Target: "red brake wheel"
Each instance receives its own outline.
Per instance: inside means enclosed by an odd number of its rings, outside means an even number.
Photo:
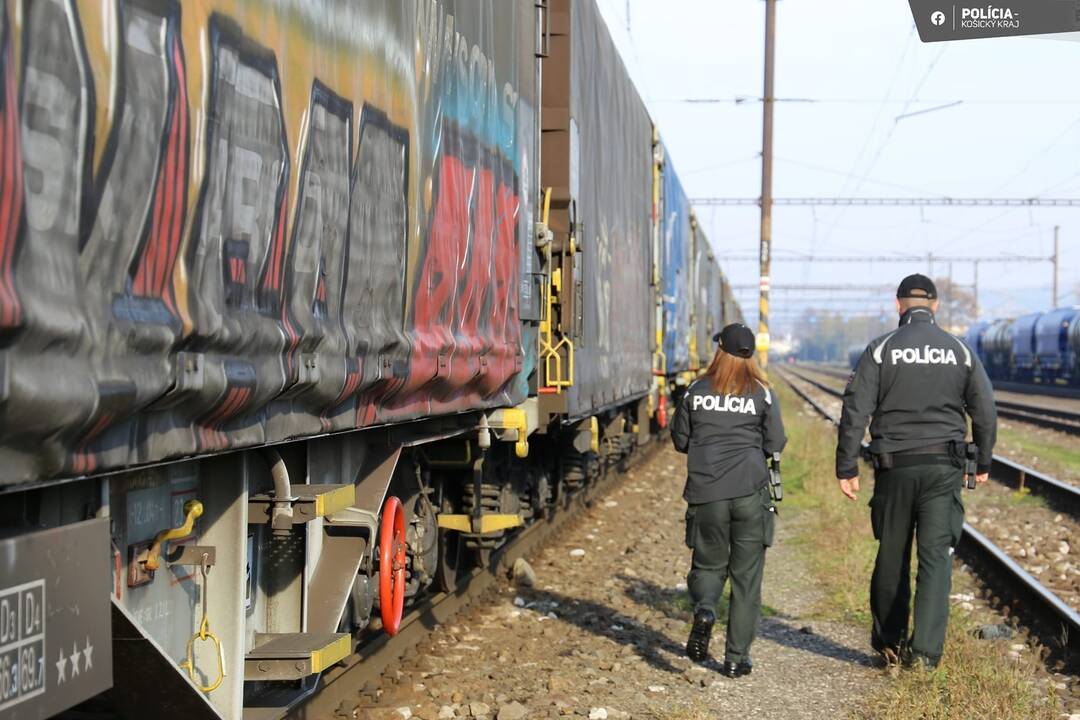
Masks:
[[[403,615],[405,591],[406,547],[404,510],[399,499],[390,495],[385,501],[381,518],[379,553],[380,566],[379,573],[379,593],[381,618],[385,631],[392,636],[397,634]]]

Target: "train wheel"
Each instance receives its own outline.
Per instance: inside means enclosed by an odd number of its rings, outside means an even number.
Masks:
[[[459,532],[445,529],[438,529],[438,553],[435,572],[435,586],[442,592],[451,592],[456,588],[458,578],[462,570],[464,556],[463,549],[464,542],[461,537]],[[449,500],[444,498],[441,511],[448,514],[454,512],[453,504]]]
[[[459,532],[440,529],[439,534],[439,541],[438,559],[435,576],[436,587],[442,592],[452,592],[456,587],[459,574],[460,574],[464,555],[462,551],[462,542]]]
[[[392,636],[397,634],[403,614],[406,585],[406,542],[404,509],[398,497],[389,496],[384,505],[381,520],[379,555],[380,562],[379,575],[379,599],[381,617],[384,630]]]

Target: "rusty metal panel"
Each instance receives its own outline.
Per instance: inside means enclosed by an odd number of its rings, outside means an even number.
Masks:
[[[572,222],[581,251],[573,258],[573,287],[564,289],[572,298],[570,330],[576,348],[574,385],[567,391],[566,409],[571,417],[580,417],[647,392],[652,384],[653,302],[651,279],[652,154],[652,123],[593,0],[574,0],[553,5],[555,13],[570,5],[569,39],[553,34],[550,63],[560,78],[568,61],[569,98],[549,96],[545,64],[545,107],[569,107],[568,128],[545,133],[543,156],[545,177],[555,186],[559,210],[552,224],[557,233]],[[548,134],[565,141],[548,143]]]
[[[0,540],[0,720],[40,720],[108,689],[112,684],[112,657],[108,520],[95,519],[37,532],[27,533]]]
[[[0,485],[78,475],[343,430],[520,403],[535,363],[535,325],[537,305],[531,238],[537,167],[536,9],[532,0],[371,0],[117,0],[107,3],[37,0],[15,14],[13,2],[0,3],[0,151],[6,160],[0,186]]]

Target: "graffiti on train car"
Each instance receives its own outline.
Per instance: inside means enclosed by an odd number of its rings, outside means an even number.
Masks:
[[[531,285],[522,281],[531,159],[535,136],[532,36],[494,33],[507,18],[532,20],[531,4],[486,3],[450,11],[440,1],[378,2],[361,14],[332,0],[115,0],[94,4],[71,0],[38,0],[13,13],[14,0],[0,0],[0,153],[0,368],[2,378],[0,449],[12,470],[0,483],[95,470],[414,417],[522,401],[527,367],[519,310]]]

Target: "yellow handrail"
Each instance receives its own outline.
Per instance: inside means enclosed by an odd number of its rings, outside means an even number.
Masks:
[[[553,315],[556,295],[562,292],[561,268],[551,268],[552,258],[551,242],[545,244],[545,258],[548,269],[548,280],[544,288],[545,314],[540,323],[539,334],[540,348],[544,365],[544,385],[541,389],[558,394],[565,388],[574,385],[574,347],[572,341],[564,334],[556,343],[553,321]],[[544,193],[541,221],[546,229],[550,214],[550,203],[552,190],[549,186]],[[562,352],[565,352],[567,359],[567,374],[564,378]],[[576,244],[572,235],[570,241],[571,254],[576,251]]]
[[[156,571],[160,565],[160,555],[162,544],[167,541],[186,537],[192,533],[195,520],[203,514],[203,504],[197,500],[189,500],[184,504],[185,520],[181,526],[161,531],[156,536],[147,553],[145,568],[149,571]]]

